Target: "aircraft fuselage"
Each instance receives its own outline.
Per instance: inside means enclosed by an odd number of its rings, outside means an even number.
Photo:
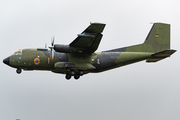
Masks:
[[[54,57],[52,60],[50,57],[50,50],[27,49],[23,49],[21,54],[16,53],[10,56],[9,59],[8,65],[15,68],[20,68],[26,70],[48,70],[53,72],[65,74],[69,71],[71,70],[78,71],[82,70],[84,73],[95,72],[100,72],[114,68],[122,66],[136,62],[144,60],[150,57],[151,57],[152,53],[138,52],[98,52],[90,54],[86,54],[80,53],[82,54],[67,53],[63,53],[55,52]]]

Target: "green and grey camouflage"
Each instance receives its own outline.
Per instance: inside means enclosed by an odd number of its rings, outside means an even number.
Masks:
[[[16,73],[20,74],[22,70],[48,70],[57,73],[66,74],[66,79],[70,79],[73,75],[75,79],[77,79],[84,74],[91,73],[102,72],[108,70],[130,64],[141,61],[146,60],[146,62],[156,62],[172,55],[176,50],[170,49],[170,24],[158,23],[154,23],[144,43],[127,47],[120,48],[99,52],[95,52],[97,49],[103,35],[102,34],[105,24],[97,23],[91,23],[91,25],[80,34],[78,36],[73,42],[67,45],[54,44],[54,37],[50,47],[50,50],[46,48],[44,49],[26,49],[20,50],[16,52],[12,55],[3,60],[4,63],[12,67],[17,68]]]

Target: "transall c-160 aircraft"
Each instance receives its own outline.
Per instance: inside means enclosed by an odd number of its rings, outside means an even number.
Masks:
[[[91,23],[82,33],[78,35],[76,39],[68,45],[54,44],[54,37],[51,41],[51,46],[49,46],[50,49],[45,48],[29,49],[22,49],[16,52],[12,55],[4,59],[3,62],[11,67],[16,68],[16,72],[19,74],[24,70],[46,70],[51,71],[55,73],[66,74],[65,79],[69,80],[73,75],[75,79],[79,79],[81,75],[82,76],[88,73],[94,73],[101,72],[115,68],[130,64],[141,61],[146,60],[146,62],[156,62],[172,55],[176,50],[170,49],[170,24],[160,23],[154,23],[147,37],[144,42],[144,43],[131,46],[125,47],[99,52],[95,52],[97,49],[101,40],[102,36],[103,29],[105,28],[105,24],[99,23]]]

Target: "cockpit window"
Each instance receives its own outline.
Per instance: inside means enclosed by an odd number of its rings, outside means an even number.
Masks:
[[[18,51],[13,54],[15,55],[22,55],[22,50],[21,49],[19,50]]]

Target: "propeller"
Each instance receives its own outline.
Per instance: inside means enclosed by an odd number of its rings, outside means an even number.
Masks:
[[[50,59],[53,59],[54,57],[54,35],[53,38],[51,36],[51,46],[48,47],[51,49]]]

